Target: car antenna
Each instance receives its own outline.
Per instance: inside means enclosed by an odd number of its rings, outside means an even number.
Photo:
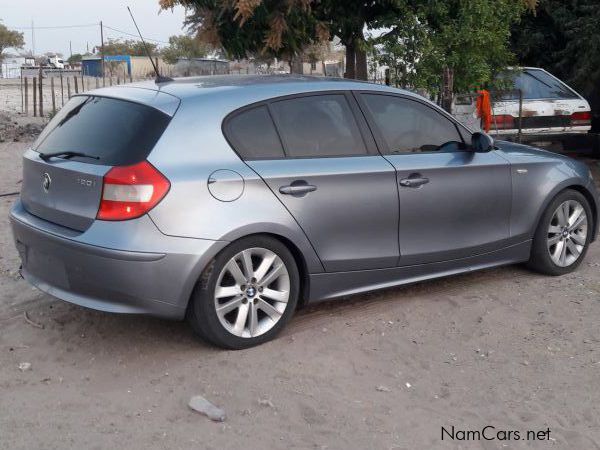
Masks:
[[[156,74],[155,83],[161,83],[165,82],[174,81],[172,78],[161,75],[156,64],[151,55],[147,45],[139,29],[129,6],[127,6],[130,15],[139,35],[144,47],[146,53],[151,63]]]

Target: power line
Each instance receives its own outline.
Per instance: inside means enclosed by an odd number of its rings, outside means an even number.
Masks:
[[[98,23],[93,24],[70,25],[56,26],[38,26],[32,27],[34,26],[24,27],[14,27],[8,26],[6,27],[10,29],[23,30],[29,30],[33,29],[37,30],[44,29],[59,29],[78,28],[93,27],[97,27]]]
[[[129,36],[139,39],[139,35],[131,33],[111,27],[107,25],[104,25],[104,27],[118,33]],[[169,42],[145,37],[146,40],[164,44],[170,44]]]
[[[99,25],[97,22],[92,24],[65,25],[57,26],[43,26],[15,27],[9,27],[7,28],[18,30],[33,30],[68,29],[79,28],[98,27]],[[122,30],[109,26],[105,24],[104,27],[120,34],[132,37],[139,39],[139,35]],[[171,44],[167,41],[166,41],[145,37],[146,40],[166,45]]]

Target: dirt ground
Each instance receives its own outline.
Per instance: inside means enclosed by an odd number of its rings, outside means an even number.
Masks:
[[[578,272],[559,278],[547,278],[514,266],[463,275],[312,306],[300,311],[278,339],[257,348],[238,352],[217,350],[197,340],[185,323],[94,312],[56,300],[28,285],[17,276],[18,258],[10,237],[7,215],[16,195],[0,196],[0,449],[206,448],[211,449],[266,449],[309,448],[324,449],[535,448],[600,449],[600,244],[594,244]],[[550,429],[549,439],[542,441],[456,441],[441,440],[442,429],[479,430],[488,425],[500,430],[538,431]],[[27,142],[0,143],[0,195],[20,190],[20,157]],[[198,393],[225,410],[228,417],[224,423],[213,422],[187,408],[188,399]],[[31,365],[27,371],[18,368],[23,362]]]

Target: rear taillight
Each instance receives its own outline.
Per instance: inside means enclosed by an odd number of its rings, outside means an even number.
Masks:
[[[496,115],[492,117],[492,127],[499,129],[515,129],[515,120],[513,116],[509,115]]]
[[[153,166],[146,161],[130,166],[114,167],[107,172],[103,180],[102,198],[96,219],[114,221],[131,219],[139,217],[145,214],[157,205],[167,193],[170,187],[170,182]]]
[[[571,126],[587,126],[591,125],[591,123],[592,117],[591,112],[587,111],[583,112],[576,112],[574,113],[570,116]]]

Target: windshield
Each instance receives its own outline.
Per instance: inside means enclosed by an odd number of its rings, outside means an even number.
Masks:
[[[558,79],[543,70],[537,69],[526,69],[521,72],[510,72],[502,75],[501,79],[511,80],[512,87],[502,93],[501,99],[506,100],[517,100],[519,97],[518,89],[522,91],[524,99],[570,99],[579,98],[578,95]]]

